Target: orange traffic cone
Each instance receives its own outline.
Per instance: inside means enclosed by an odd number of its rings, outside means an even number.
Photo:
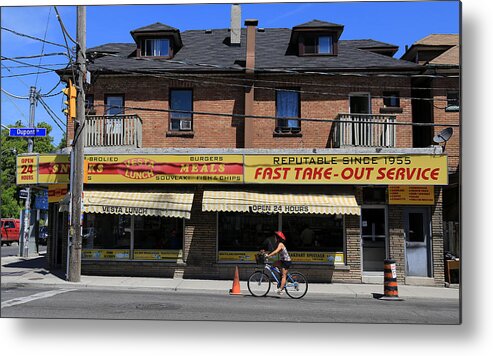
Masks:
[[[240,289],[239,274],[238,270],[238,266],[236,266],[235,275],[233,283],[232,289],[229,290],[229,294],[232,295],[241,295]]]

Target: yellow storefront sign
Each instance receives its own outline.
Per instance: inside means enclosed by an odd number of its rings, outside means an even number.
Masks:
[[[290,251],[289,254],[294,264],[295,263],[312,263],[335,264],[344,264],[344,252],[306,252]],[[223,262],[251,263],[255,263],[255,255],[259,252],[245,251],[218,251],[218,261]],[[279,259],[276,257],[271,257],[269,262],[274,262]]]
[[[245,183],[298,184],[364,184],[387,185],[448,185],[447,159],[446,155],[383,155],[245,155]]]
[[[134,260],[168,260],[175,261],[182,257],[182,250],[134,250]]]
[[[31,156],[17,156],[17,169],[16,180],[18,185],[29,184],[38,184],[38,155],[33,155]]]
[[[243,183],[243,159],[241,155],[97,155],[85,156],[86,166],[86,183],[161,183],[170,184],[199,183],[203,184],[212,183]]]
[[[124,259],[129,260],[130,250],[126,249],[111,250],[101,249],[83,249],[81,253],[82,259],[87,259],[110,260],[117,260]]]
[[[273,184],[364,184],[387,185],[448,185],[447,155],[391,155],[387,154],[361,155],[266,155],[240,154],[208,155],[204,154],[156,155],[145,154],[143,155],[85,155],[85,166],[84,179],[86,184],[111,184],[115,183],[138,184]],[[65,184],[69,182],[70,172],[69,155],[28,155],[17,157],[17,184]]]
[[[388,191],[389,198],[388,200],[390,205],[434,205],[435,201],[434,196],[434,186],[389,186]]]

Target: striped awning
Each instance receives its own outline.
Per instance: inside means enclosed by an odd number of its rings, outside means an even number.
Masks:
[[[83,206],[84,213],[97,213],[108,214],[157,216],[184,218],[189,219],[194,195],[193,193],[148,192],[98,191],[84,191]]]
[[[216,191],[210,190],[204,192],[202,207],[202,211],[241,212],[268,213],[299,214],[337,214],[360,215],[360,208],[357,203],[354,195],[350,194],[283,194],[279,193],[275,194],[246,191]]]

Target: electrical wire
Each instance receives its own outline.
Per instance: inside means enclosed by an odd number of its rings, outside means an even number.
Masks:
[[[48,28],[51,12],[51,8],[50,6],[45,31],[42,46],[41,50],[41,54],[44,54],[44,49],[46,41],[45,41],[46,39]],[[34,87],[35,86],[36,88],[39,76],[39,75],[36,76]],[[41,66],[41,64],[43,57],[40,57],[39,61],[38,66]],[[38,73],[40,68],[39,69],[38,67]]]
[[[9,75],[1,76],[1,78],[5,78],[20,77],[25,76],[36,75],[50,73],[54,72],[54,70],[46,70],[48,71],[37,72],[25,73],[21,74]]]
[[[32,36],[25,34],[20,33],[16,31],[6,28],[2,26],[1,29],[5,31],[7,31],[22,37],[26,37],[35,40],[40,41],[44,43],[60,47],[65,47],[63,45],[49,41],[45,40],[47,39],[42,39]],[[50,7],[50,11],[51,13],[51,9]]]
[[[335,123],[339,123],[342,121],[338,119],[305,118],[299,117],[294,118],[286,117],[280,117],[264,115],[249,115],[229,113],[195,111],[164,109],[148,108],[128,106],[123,106],[122,109],[126,109],[150,112],[165,112],[169,113],[171,112],[176,113],[196,115],[216,116],[223,117],[234,117],[248,119],[291,120],[295,120],[311,122]],[[426,123],[404,122],[395,122],[387,122],[384,124],[400,126],[404,125],[409,126],[431,126],[435,127],[450,126],[459,127],[461,124],[437,123]],[[347,123],[362,124],[368,124],[368,121],[362,120],[352,120]],[[355,113],[350,115],[362,117],[365,116],[375,116],[371,114],[359,114]],[[104,107],[104,104],[96,104],[95,107]],[[393,116],[391,115],[377,115],[380,116]]]
[[[64,130],[66,130],[66,125],[62,122],[60,118],[58,118],[44,101],[41,97],[38,97],[39,101],[45,110],[62,132],[64,132]],[[64,127],[65,125],[65,129],[59,124],[59,120]]]
[[[58,92],[54,94],[50,94],[60,85],[58,84],[62,83],[61,77],[59,77],[59,80],[57,84],[50,90],[47,93],[43,94],[39,94],[40,97],[51,97],[56,96],[62,93],[61,89],[59,92]]]
[[[59,23],[61,27],[63,34],[64,32],[64,37],[67,36],[74,44],[79,45],[70,35],[66,29],[64,25],[63,21],[60,15],[56,6],[53,6],[56,13],[56,16]]]
[[[7,68],[32,68],[36,68],[55,71],[64,68],[55,68],[57,69],[48,68],[49,64],[46,64],[42,66],[40,65],[31,64],[26,62],[20,61],[12,58],[1,56],[1,59],[4,60],[12,61],[17,63],[25,65],[26,66],[8,67],[4,67]],[[67,65],[65,64],[59,64],[62,65]],[[41,58],[40,56],[40,62],[41,60],[42,56]]]
[[[10,93],[3,88],[1,88],[1,91],[10,96],[17,99],[27,99],[28,101],[29,97],[24,97],[15,95]]]
[[[76,83],[76,78],[73,63],[74,65],[74,61],[72,57],[70,49],[68,45],[67,37],[68,37],[77,45],[79,44],[71,38],[69,34],[66,30],[60,15],[56,6],[53,6],[56,13],[57,18],[61,28],[62,34],[64,38],[65,46],[69,54],[68,59],[69,57],[69,63],[66,68],[70,67],[72,74],[72,83]]]
[[[17,77],[18,80],[25,86],[30,90],[30,88],[21,78]],[[4,64],[0,62],[1,66],[5,68],[11,73],[13,73],[9,68],[5,67],[5,65]]]
[[[52,52],[54,53],[50,53],[28,56],[22,56],[6,58],[3,60],[14,61],[12,60],[23,59],[30,59],[42,57],[53,56],[68,56],[68,54],[64,52]]]
[[[125,73],[133,75],[142,75],[160,78],[167,78],[172,80],[204,84],[211,84],[223,86],[250,88],[250,85],[227,83],[201,79],[184,79],[182,74],[164,73],[156,73],[140,72],[124,70],[111,70],[113,69],[102,67],[108,71],[114,71],[118,73]],[[347,98],[349,94],[345,93],[326,92],[316,91],[312,91],[271,87],[255,86],[255,89],[278,91],[293,92],[302,94],[321,95],[336,97],[342,97]],[[435,98],[426,98],[407,96],[398,96],[402,99],[430,101],[447,101],[447,99]],[[373,95],[370,97],[381,99],[392,98],[393,96],[386,95],[382,96]]]
[[[26,65],[12,66],[3,66],[7,69],[11,69],[28,68],[33,67],[37,68],[39,66],[32,64],[28,64],[28,63],[15,60],[13,61],[19,63],[23,63]],[[55,64],[45,63],[47,64],[43,64],[42,69],[49,69],[46,67],[61,66],[66,66],[55,69],[57,70],[66,68],[67,64],[68,63],[59,63]]]

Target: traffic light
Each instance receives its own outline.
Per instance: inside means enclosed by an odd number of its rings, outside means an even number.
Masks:
[[[68,98],[63,103],[67,106],[66,107],[63,111],[69,118],[74,119],[75,119],[76,115],[76,100],[77,94],[76,87],[73,85],[71,80],[69,78],[69,82],[67,87],[63,89],[62,90],[64,94]]]

